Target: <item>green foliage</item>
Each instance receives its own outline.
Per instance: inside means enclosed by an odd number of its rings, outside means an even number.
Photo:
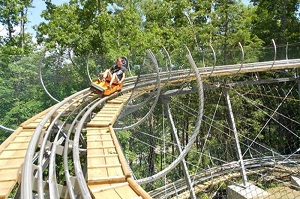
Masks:
[[[252,0],[254,6],[244,6],[241,1],[229,0],[207,0],[197,1],[157,0],[130,1],[118,0],[113,3],[109,0],[72,0],[59,6],[46,1],[47,8],[42,13],[44,21],[36,27],[38,44],[42,46],[45,56],[32,41],[32,35],[15,32],[17,27],[21,27],[27,23],[26,9],[31,6],[31,1],[10,0],[0,2],[0,23],[6,28],[7,36],[1,36],[0,47],[0,124],[16,129],[21,123],[55,103],[44,91],[39,81],[39,70],[41,66],[43,81],[47,89],[56,99],[60,100],[90,85],[86,70],[88,65],[92,78],[96,77],[98,73],[114,63],[116,56],[127,56],[132,66],[132,75],[154,71],[148,59],[141,70],[146,49],[151,49],[158,58],[159,66],[166,72],[166,52],[161,50],[164,46],[169,53],[173,64],[168,68],[181,69],[190,67],[185,57],[186,53],[185,46],[189,47],[198,67],[213,66],[212,46],[216,53],[217,65],[241,63],[241,52],[239,41],[245,52],[245,62],[272,60],[274,56],[271,38],[279,44],[299,42],[299,32],[298,1],[260,0]],[[158,104],[155,108],[152,118],[133,130],[117,132],[123,149],[137,178],[148,176],[167,167],[179,155],[171,129],[163,112],[163,104]],[[265,94],[264,89],[257,87],[245,87],[229,90],[241,143],[251,144],[247,138],[256,139],[284,154],[289,154],[297,149],[299,143],[291,138],[288,130],[271,121],[265,129],[261,129],[272,112],[264,107],[276,107],[281,101],[268,96],[279,89],[275,86]],[[205,91],[205,108],[203,121],[195,144],[187,155],[186,159],[201,169],[237,159],[235,145],[229,125],[228,112],[221,87]],[[198,96],[194,94],[172,97],[170,103],[180,142],[185,147],[194,130],[195,116],[198,110]],[[278,112],[300,121],[299,101],[291,100],[281,106]],[[214,86],[218,82],[225,83],[239,81],[253,80],[249,75],[239,75],[228,78],[207,78],[205,84]],[[134,113],[124,120],[130,123],[140,119],[149,111],[149,107],[142,107],[138,113]],[[298,136],[300,131],[298,127],[290,125],[289,121],[277,115],[273,116]],[[171,181],[184,177],[181,167],[168,176]],[[181,89],[185,87],[196,87],[196,82],[176,85],[167,89]],[[279,73],[260,73],[262,78],[282,77]],[[299,47],[293,45],[290,51],[293,58],[298,58]],[[0,130],[0,144],[10,134]],[[285,94],[292,85],[288,83],[281,87]],[[149,96],[136,100],[137,103],[144,102]],[[159,181],[152,184],[159,187],[165,182]],[[197,167],[189,166],[192,172],[196,172]],[[281,54],[286,51],[281,46],[278,50]],[[287,75],[292,76],[294,71],[285,71]],[[291,96],[299,95],[293,89]],[[208,193],[200,196],[208,199]],[[222,157],[222,159],[211,159],[215,156]],[[57,175],[64,174],[62,168]],[[258,150],[262,146],[253,146]],[[242,150],[247,150],[244,144]],[[191,109],[185,109],[185,105]],[[154,165],[155,169],[150,168]]]
[[[297,0],[284,1],[276,0],[251,0],[256,7],[256,16],[253,20],[253,33],[255,34],[267,43],[267,44],[271,43],[272,38],[279,43],[284,43],[288,42],[290,43],[299,42],[299,9],[299,1]]]
[[[28,9],[31,5],[32,1],[28,0],[12,0],[8,1],[0,1],[0,23],[2,30],[0,31],[8,34],[0,37],[0,54],[27,54],[33,51],[34,46],[31,35],[27,34],[25,31],[25,25],[28,22],[27,17],[27,13]]]
[[[54,7],[49,10],[43,11],[42,15],[45,19],[49,21],[49,23],[44,22],[39,25],[37,29],[38,31],[38,42],[40,43],[44,40],[45,46],[51,49],[57,49],[57,43],[62,50],[69,48],[76,48],[78,45],[78,40],[80,40],[82,33],[80,28],[80,24],[78,22],[78,15],[74,13],[78,10],[77,6],[73,5],[63,4],[63,5]],[[45,34],[47,36],[45,39]]]

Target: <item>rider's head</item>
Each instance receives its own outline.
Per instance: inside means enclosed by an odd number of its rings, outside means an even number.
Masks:
[[[122,64],[122,58],[120,57],[118,57],[116,62],[116,66],[117,64],[120,68]]]

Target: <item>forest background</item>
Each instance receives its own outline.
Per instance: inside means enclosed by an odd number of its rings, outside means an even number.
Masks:
[[[31,0],[0,1],[0,22],[7,34],[0,36],[0,124],[10,129],[15,129],[24,121],[51,106],[56,102],[47,95],[40,83],[39,74],[41,70],[45,86],[56,99],[61,100],[73,93],[88,87],[90,82],[87,75],[86,68],[88,63],[93,78],[99,72],[113,64],[116,57],[120,55],[125,56],[129,59],[132,73],[135,74],[142,62],[146,49],[150,49],[155,53],[159,53],[162,48],[167,49],[176,68],[184,57],[185,45],[191,50],[193,55],[200,56],[198,52],[211,51],[210,45],[215,48],[218,56],[217,65],[232,64],[239,63],[241,59],[239,43],[243,46],[245,52],[245,62],[251,62],[273,60],[274,56],[274,49],[272,41],[276,42],[280,54],[277,59],[284,58],[285,47],[288,43],[291,49],[290,58],[299,58],[300,30],[299,0],[250,0],[250,4],[246,5],[240,0],[185,0],[181,1],[173,0],[138,0],[116,0],[71,0],[67,3],[56,5],[49,0],[45,0],[46,8],[41,14],[43,21],[34,27],[35,34],[26,32],[25,27],[28,23],[28,9],[33,5]],[[299,122],[299,105],[293,103],[288,110],[284,110],[297,116]],[[0,144],[9,136],[11,132],[0,128]],[[279,147],[280,140],[274,140],[271,144]],[[155,172],[148,164],[148,173]],[[189,136],[182,135],[182,143]],[[262,123],[263,118],[255,118]]]

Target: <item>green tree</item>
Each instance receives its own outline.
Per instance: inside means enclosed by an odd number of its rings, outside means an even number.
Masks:
[[[60,6],[56,6],[48,2],[47,3],[47,10],[43,11],[42,15],[47,22],[42,22],[37,28],[37,40],[39,44],[43,44],[49,49],[58,49],[61,53],[67,50],[73,50],[76,52],[80,50],[82,44],[80,40],[84,39],[84,34],[81,30],[81,27],[78,18],[77,12],[79,11],[77,5],[73,5],[63,4]]]
[[[299,42],[300,27],[299,24],[299,0],[291,0],[287,1],[275,0],[250,0],[256,8],[256,16],[253,20],[253,33],[255,34],[267,44],[270,44],[272,39],[273,39],[280,44]]]
[[[4,53],[13,54],[27,53],[31,52],[33,47],[31,39],[32,39],[30,35],[25,32],[25,26],[28,22],[27,15],[28,8],[32,6],[32,0],[11,0],[9,1],[0,1],[0,21],[1,25],[5,28],[5,32],[7,32],[7,35],[1,38],[0,45],[1,43],[0,52]]]
[[[258,55],[252,54],[247,54],[247,52],[251,52],[253,48],[257,49],[256,51],[259,55],[259,47],[261,47],[263,43],[256,35],[251,32],[252,26],[252,18],[255,16],[253,7],[247,7],[239,1],[233,0],[216,0],[213,6],[214,13],[213,11],[211,18],[212,22],[211,23],[212,27],[211,27],[214,31],[212,35],[212,42],[213,46],[222,51],[217,54],[217,56],[222,59],[218,59],[219,64],[230,64],[239,62],[241,58],[240,47],[239,49],[238,43],[240,42],[244,47],[247,55],[246,58],[254,61],[256,61],[252,59]]]

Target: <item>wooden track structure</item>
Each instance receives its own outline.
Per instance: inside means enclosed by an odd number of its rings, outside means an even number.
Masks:
[[[50,111],[52,107],[51,107],[24,122],[0,145],[0,199],[4,198],[8,198],[10,193],[11,193],[17,182],[20,182],[20,176],[22,171],[22,167],[27,148],[29,144],[32,135],[39,124],[45,115]],[[49,122],[44,127],[45,130],[48,126]],[[64,105],[61,109],[62,110],[64,109]]]
[[[108,102],[94,118],[87,124],[87,159],[89,172],[88,173],[88,185],[91,192],[95,198],[137,198],[151,198],[149,194],[142,189],[132,178],[121,148],[112,126],[114,123],[123,106],[130,96],[130,92],[125,95],[122,95]],[[8,198],[17,182],[20,182],[20,175],[22,171],[22,166],[29,142],[34,131],[44,116],[52,108],[49,108],[23,123],[20,126],[14,133],[1,144],[0,149],[0,198]],[[48,126],[44,126],[46,129]]]
[[[21,124],[19,128],[6,139],[0,146],[0,198],[7,198],[14,187],[17,181],[19,181],[19,174],[21,171],[21,167],[23,163],[27,148],[32,135],[35,129],[45,114],[50,109],[48,109],[38,114],[32,118]]]
[[[132,177],[115,133],[112,127],[122,108],[129,98],[132,93],[128,92],[109,101],[105,105],[87,125],[87,160],[88,166],[87,185],[94,198],[118,198],[122,199],[133,198],[151,198],[149,194],[142,189],[135,181]],[[8,197],[15,187],[21,181],[22,167],[26,153],[31,137],[43,118],[52,108],[52,106],[46,110],[38,114],[20,125],[0,146],[0,199]],[[270,68],[271,63],[258,65],[253,64],[245,65],[240,69],[238,65],[234,65],[212,68],[202,68],[200,72],[202,77],[234,75],[240,73],[260,72],[272,70],[293,69],[300,68],[300,60],[295,60],[276,64]],[[181,74],[174,79],[168,77],[163,85],[168,85],[169,83],[182,81],[190,71],[186,70],[183,74],[181,70],[171,72]],[[185,81],[192,81],[196,78],[192,77],[186,78]],[[150,83],[146,87],[150,90],[154,88]],[[169,72],[161,75],[169,76]],[[45,129],[49,126],[46,125],[42,127]]]
[[[112,100],[105,104],[105,105],[101,110],[87,125],[87,147],[88,177],[88,185],[90,190],[95,198],[113,198],[117,199],[136,198],[151,198],[149,194],[142,189],[132,178],[121,148],[118,142],[118,140],[112,127],[124,104],[130,98],[130,93],[128,93]]]

